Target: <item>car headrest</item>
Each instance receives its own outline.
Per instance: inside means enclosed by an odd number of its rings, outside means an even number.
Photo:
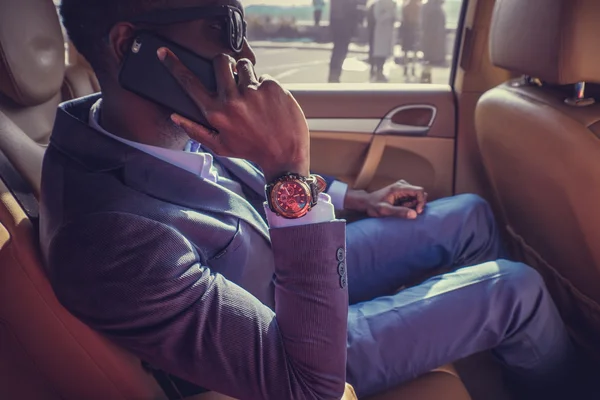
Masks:
[[[59,92],[63,82],[65,66],[65,51],[64,40],[58,16],[52,0],[0,0],[0,93],[22,106],[33,106],[41,104],[49,100]]]
[[[600,83],[600,54],[598,40],[600,33],[600,1],[596,0],[496,0],[490,35],[490,52],[492,63],[497,66],[511,71],[532,76],[548,83],[561,85],[572,84],[583,81],[595,83]]]

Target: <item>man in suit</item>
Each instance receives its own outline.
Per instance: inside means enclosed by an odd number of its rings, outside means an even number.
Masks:
[[[254,75],[254,55],[241,33],[232,29],[244,13],[239,0],[63,0],[61,13],[70,38],[94,68],[102,87],[102,93],[61,105],[42,171],[41,245],[50,279],[60,301],[76,316],[153,366],[194,384],[241,399],[340,399],[348,380],[362,397],[385,390],[441,365],[489,348],[516,378],[538,386],[562,380],[572,365],[573,349],[557,311],[538,273],[524,265],[503,260],[500,240],[489,207],[476,196],[464,195],[428,203],[422,189],[402,182],[372,193],[350,190],[341,183],[329,181],[327,194],[319,192],[317,180],[309,174],[309,136],[305,118],[292,96],[271,79]],[[219,92],[210,94],[167,48],[156,54],[204,113],[217,134],[121,87],[116,76],[138,29],[148,29],[214,61]],[[372,217],[348,225],[334,218],[334,206],[363,212]],[[443,267],[455,270],[396,293],[397,289],[413,279]]]

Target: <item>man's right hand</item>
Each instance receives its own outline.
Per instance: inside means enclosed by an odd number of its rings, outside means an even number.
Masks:
[[[190,70],[184,66],[170,50],[162,48],[158,50],[158,56],[203,113],[209,122],[219,132],[212,132],[204,127],[176,114],[172,116],[173,122],[182,127],[191,138],[203,144],[221,156],[240,158],[257,163],[263,171],[268,182],[287,172],[297,173],[304,176],[309,176],[309,129],[302,110],[292,95],[274,80],[265,76],[257,79],[252,63],[246,59],[235,61],[227,55],[218,56],[214,61],[217,84],[217,93],[210,93]],[[238,83],[234,78],[234,69],[238,75]]]

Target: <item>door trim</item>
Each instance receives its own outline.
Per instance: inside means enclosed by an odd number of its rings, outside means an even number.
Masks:
[[[348,119],[346,118],[309,118],[307,121],[310,131],[321,132],[359,133],[373,135],[375,131],[381,122],[381,119],[375,118]]]
[[[389,135],[412,136],[426,136],[433,125],[437,116],[437,107],[425,104],[420,105],[418,104],[411,104],[409,105],[399,106],[388,113],[381,121],[374,133],[378,135]],[[396,114],[409,109],[428,109],[432,111],[432,115],[431,118],[426,126],[416,126],[394,123],[392,119]]]

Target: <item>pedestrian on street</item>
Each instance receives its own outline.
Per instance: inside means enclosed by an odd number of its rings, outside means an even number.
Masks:
[[[371,67],[371,81],[380,82],[389,82],[384,73],[384,66],[387,60],[392,56],[395,43],[395,25],[397,13],[397,4],[396,0],[371,0],[368,5],[369,41],[369,59]]]
[[[411,74],[415,76],[415,69],[416,55],[418,50],[421,27],[421,14],[422,0],[405,0],[405,4],[402,11],[402,19],[400,31],[400,39],[403,53],[404,53],[403,61],[404,71],[404,75],[408,77],[409,67],[412,63]]]
[[[325,5],[325,1],[323,0],[313,0],[314,16],[315,27],[319,27],[320,25],[321,20],[323,11]]]
[[[423,26],[422,49],[424,53],[424,60],[430,65],[443,67],[447,66],[446,59],[446,15],[443,6],[444,0],[429,0],[423,7]]]
[[[350,43],[360,22],[364,20],[364,2],[360,0],[331,0],[330,7],[330,27],[333,43],[333,47],[330,64],[329,83],[339,83],[341,78],[342,67],[347,55]]]

